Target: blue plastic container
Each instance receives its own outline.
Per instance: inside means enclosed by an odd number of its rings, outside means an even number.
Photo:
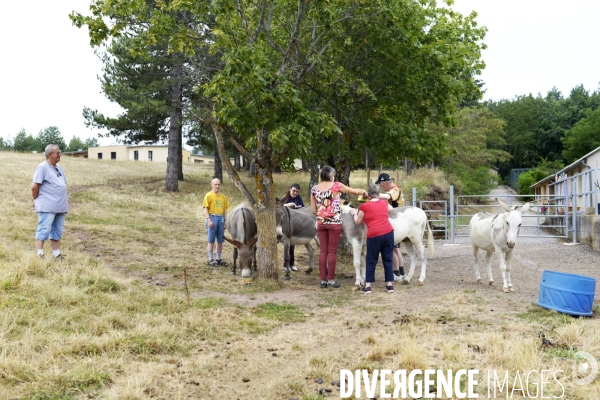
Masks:
[[[596,284],[596,280],[590,277],[546,270],[544,270],[541,278],[539,296],[537,304],[542,307],[577,316],[591,316],[595,293]]]

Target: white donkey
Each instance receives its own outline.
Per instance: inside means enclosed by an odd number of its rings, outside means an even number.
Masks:
[[[423,238],[427,229],[428,235],[428,241],[429,253],[432,258],[434,251],[434,247],[433,236],[425,212],[420,208],[409,206],[403,206],[389,211],[389,220],[394,230],[394,244],[404,242],[411,261],[409,271],[402,283],[407,285],[413,277],[418,257],[421,261],[421,267],[420,276],[417,283],[418,287],[422,285],[426,276],[426,265],[427,259],[423,242]],[[342,205],[342,228],[343,234],[352,245],[354,256],[354,265],[356,273],[356,280],[355,285],[359,286],[365,284],[366,273],[365,258],[361,254],[363,246],[366,245],[366,234],[367,230],[364,222],[357,226],[354,222],[353,218],[349,214],[351,207],[347,205]]]
[[[507,293],[513,291],[510,275],[513,252],[519,233],[522,220],[522,214],[529,209],[531,203],[527,203],[518,210],[516,206],[512,208],[498,199],[496,199],[506,212],[501,214],[496,215],[484,212],[480,212],[474,215],[470,222],[470,240],[472,245],[474,258],[477,283],[481,283],[481,278],[478,263],[478,255],[479,249],[486,251],[486,261],[489,285],[492,285],[494,281],[491,269],[491,258],[494,252],[497,252],[499,256],[499,264],[503,281],[503,291]]]

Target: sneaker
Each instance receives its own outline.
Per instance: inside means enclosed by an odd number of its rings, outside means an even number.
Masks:
[[[290,267],[291,271],[299,271],[299,269],[294,265],[293,265]]]
[[[362,292],[365,294],[371,294],[372,290],[371,292],[371,287],[364,287],[363,289],[362,287]]]
[[[228,263],[222,260],[216,260],[217,264],[220,266],[227,267],[228,265]]]
[[[57,256],[53,257],[56,260],[60,260],[65,258],[65,257],[62,253]]]
[[[402,276],[399,276],[394,274],[394,282],[402,280]]]
[[[329,282],[327,283],[327,287],[336,288],[342,287],[341,286],[341,284],[335,280],[333,282]]]
[[[327,281],[322,281],[320,284],[320,288],[327,288]]]
[[[215,260],[209,260],[208,265],[214,267],[218,267],[219,265],[217,261]]]
[[[386,291],[387,289],[388,293],[394,293],[394,289],[392,285],[388,285],[387,287],[386,285]]]

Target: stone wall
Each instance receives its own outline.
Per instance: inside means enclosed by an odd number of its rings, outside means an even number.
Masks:
[[[600,215],[579,215],[577,218],[577,242],[583,244],[590,246],[594,251],[600,251]],[[545,225],[557,225],[564,224],[564,217],[559,217],[545,216]],[[568,235],[569,239],[573,240],[572,223],[572,217],[569,217],[569,229],[571,229]],[[558,228],[554,228],[558,234],[564,235],[564,229]]]
[[[582,215],[577,217],[577,242],[590,246],[593,250],[600,251],[600,215]],[[570,235],[571,240],[572,238],[572,231]]]

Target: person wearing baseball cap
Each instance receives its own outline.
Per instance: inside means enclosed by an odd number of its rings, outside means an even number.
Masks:
[[[387,200],[390,205],[394,208],[405,206],[405,202],[403,194],[400,188],[394,184],[393,178],[388,173],[381,173],[375,183],[379,185],[379,186],[388,193],[380,193],[379,198]],[[394,247],[393,265],[394,281],[402,280],[405,274],[404,267],[404,262],[400,248],[401,243],[397,243]]]

